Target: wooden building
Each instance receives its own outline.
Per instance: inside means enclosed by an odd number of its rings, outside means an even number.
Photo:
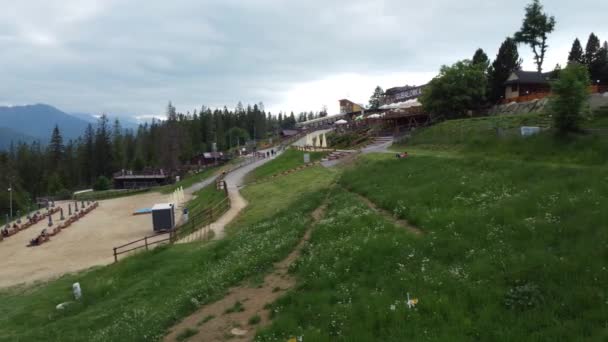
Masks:
[[[147,171],[139,173],[133,173],[133,171],[127,170],[123,170],[113,175],[114,189],[134,189],[147,188],[169,184],[171,184],[173,180],[171,174],[165,173],[162,169],[155,171]]]
[[[534,71],[528,71],[518,70],[513,72],[505,83],[505,93],[504,97],[507,102],[512,99],[516,99],[520,97],[528,97],[541,98],[549,95],[551,89],[550,84],[551,72],[545,73],[541,73]]]
[[[191,165],[197,165],[203,167],[214,165],[218,165],[227,162],[231,158],[222,152],[204,152],[206,153],[201,153],[195,156],[191,160]]]
[[[364,105],[355,103],[347,99],[341,99],[343,100],[339,100],[340,108],[340,114],[359,113],[365,110],[365,106]]]

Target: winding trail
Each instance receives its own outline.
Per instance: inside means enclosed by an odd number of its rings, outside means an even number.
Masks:
[[[271,321],[270,313],[267,305],[274,302],[284,295],[296,285],[296,278],[289,272],[289,268],[300,256],[302,250],[309,240],[313,229],[316,225],[325,216],[326,202],[311,213],[312,221],[305,233],[297,245],[286,258],[274,264],[272,272],[266,274],[261,284],[256,285],[245,282],[229,289],[226,295],[221,299],[203,306],[197,311],[182,320],[171,328],[162,340],[166,342],[173,342],[178,340],[178,335],[188,329],[192,329],[197,333],[187,341],[217,342],[235,339],[236,340],[253,341],[258,328],[268,325]],[[259,323],[252,325],[247,321],[255,315],[259,317]],[[241,303],[241,310],[229,310],[237,303]]]
[[[238,216],[243,209],[247,207],[248,203],[242,196],[239,191],[240,187],[244,186],[245,181],[245,177],[248,173],[261,166],[273,160],[282,154],[282,151],[277,151],[276,156],[259,160],[239,168],[227,174],[224,179],[227,185],[228,195],[230,202],[230,209],[214,222],[210,224],[210,228],[214,233],[214,240],[225,238],[225,227],[229,224]],[[185,193],[192,194],[215,182],[218,176],[214,176],[202,182],[196,184],[186,190]],[[179,241],[187,242],[191,240],[188,235]],[[258,152],[264,153],[271,150],[267,149]],[[198,234],[196,232],[192,234]]]

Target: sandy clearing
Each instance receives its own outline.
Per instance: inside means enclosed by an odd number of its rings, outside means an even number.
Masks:
[[[151,207],[156,203],[167,203],[168,195],[150,192],[142,195],[99,201],[99,207],[41,246],[28,248],[26,246],[32,238],[36,237],[42,229],[47,228],[47,221],[41,222],[18,234],[0,242],[0,258],[3,262],[0,268],[0,287],[5,287],[25,283],[48,280],[65,274],[82,270],[94,266],[110,264],[114,261],[112,251],[113,247],[153,234],[151,216],[147,215],[133,216],[133,212],[138,209]],[[67,217],[67,202],[57,204],[64,208],[64,213]],[[59,214],[55,214],[53,218],[54,224],[58,224]],[[181,219],[181,210],[176,210],[177,219]],[[191,196],[186,195],[186,201]]]

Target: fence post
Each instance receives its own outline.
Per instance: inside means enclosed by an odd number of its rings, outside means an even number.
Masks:
[[[149,250],[148,246],[147,235],[144,240],[145,240],[145,247],[147,251]]]
[[[113,248],[115,263],[117,262],[117,248],[115,247]]]

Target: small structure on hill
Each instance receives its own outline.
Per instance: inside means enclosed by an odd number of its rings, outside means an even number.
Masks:
[[[341,99],[343,100],[339,100],[340,108],[340,114],[360,113],[361,112],[365,110],[365,106],[364,105],[353,102],[347,99]]]
[[[224,163],[230,160],[230,157],[222,152],[205,152],[199,154],[195,156],[191,159],[191,164],[201,166],[203,167],[219,165]]]
[[[172,230],[175,226],[175,214],[173,205],[167,203],[163,203],[154,205],[152,209],[153,229],[155,232]]]
[[[114,174],[113,179],[115,189],[135,189],[146,188],[170,184],[173,178],[172,178],[170,173],[166,172],[162,169],[157,170],[146,170],[137,173],[130,170],[122,170]]]
[[[517,70],[513,72],[505,83],[505,100],[508,101],[520,98],[525,98],[516,102],[529,101],[535,99],[540,99],[549,95],[551,88],[550,83],[552,72],[545,73],[541,73],[534,71],[529,71]]]

